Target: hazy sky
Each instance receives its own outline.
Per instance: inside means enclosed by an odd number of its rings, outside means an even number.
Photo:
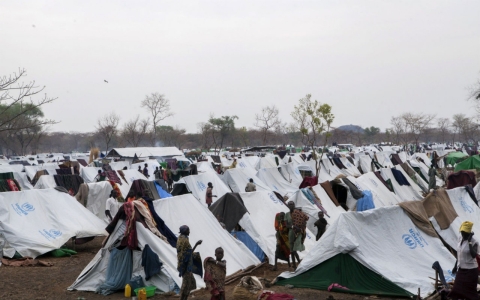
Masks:
[[[209,114],[238,116],[237,126],[253,127],[255,113],[263,106],[276,104],[284,121],[291,122],[290,113],[297,101],[308,93],[315,99],[332,105],[336,117],[334,125],[355,124],[364,127],[374,125],[383,129],[390,126],[390,116],[409,111],[434,113],[441,117],[450,117],[456,113],[472,114],[472,104],[466,101],[469,86],[480,80],[480,1],[475,1],[258,1],[39,1],[0,1],[0,75],[7,75],[22,67],[27,69],[29,78],[46,87],[46,93],[59,99],[44,107],[46,117],[61,121],[50,130],[61,131],[93,131],[98,118],[113,110],[125,121],[138,115],[149,116],[139,103],[151,92],[162,92],[170,100],[175,116],[164,121],[164,125],[177,125],[196,133],[198,123],[207,121]]]

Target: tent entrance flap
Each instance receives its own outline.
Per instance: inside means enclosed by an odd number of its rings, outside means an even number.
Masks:
[[[387,279],[367,268],[360,263],[348,254],[338,254],[304,273],[298,275],[294,277],[286,279],[279,277],[276,285],[283,285],[289,284],[299,288],[309,288],[323,290],[327,290],[331,284],[336,283],[344,287],[348,288],[348,290],[344,289],[335,288],[331,291],[356,294],[375,295],[403,297],[410,297],[413,295]]]

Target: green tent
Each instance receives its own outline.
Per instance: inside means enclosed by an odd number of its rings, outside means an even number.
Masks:
[[[476,169],[480,169],[480,155],[475,155],[466,159],[460,163],[455,166],[455,172],[463,170]]]
[[[462,161],[465,157],[469,156],[461,152],[449,152],[446,157],[446,161],[447,165],[451,165],[453,166],[460,161]]]
[[[323,290],[327,290],[330,285],[336,283],[349,289],[347,290],[339,288],[334,288],[330,291],[356,294],[389,296],[398,297],[411,297],[413,295],[387,279],[367,268],[360,263],[348,254],[344,254],[340,253],[309,270],[297,276],[287,279],[278,277],[277,285],[292,285],[297,288],[309,288]]]

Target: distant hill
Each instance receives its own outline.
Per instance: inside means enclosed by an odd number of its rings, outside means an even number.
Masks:
[[[359,133],[364,133],[364,129],[361,127],[357,125],[353,125],[352,124],[348,125],[344,125],[337,127],[338,130],[349,131],[351,131]]]

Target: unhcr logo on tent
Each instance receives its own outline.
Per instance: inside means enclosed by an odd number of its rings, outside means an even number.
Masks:
[[[278,203],[279,199],[275,196],[270,193],[269,192],[269,196],[271,200],[275,203]]]
[[[414,249],[418,246],[422,247],[423,248],[428,245],[427,241],[423,238],[419,231],[413,230],[414,229],[409,229],[409,234],[403,234],[402,238],[404,242],[410,249]]]
[[[63,234],[61,231],[54,229],[49,229],[51,230],[42,229],[44,230],[39,230],[39,233],[44,236],[47,240],[53,240],[59,237]]]
[[[242,161],[239,163],[239,166],[242,168],[246,168],[247,167],[245,163]]]
[[[403,240],[406,246],[407,245],[410,249],[414,249],[418,246],[417,245],[414,239],[408,234],[404,234],[402,237]]]
[[[469,213],[473,213],[474,210],[473,207],[472,207],[465,202],[463,198],[461,198],[460,201],[460,203],[465,212]]]
[[[35,210],[34,206],[27,202],[26,202],[21,205],[19,203],[11,204],[12,207],[17,214],[21,216],[26,215],[24,216],[28,215],[28,213],[33,211]]]
[[[199,181],[197,181],[197,187],[202,191],[206,189],[206,188],[205,184]]]

